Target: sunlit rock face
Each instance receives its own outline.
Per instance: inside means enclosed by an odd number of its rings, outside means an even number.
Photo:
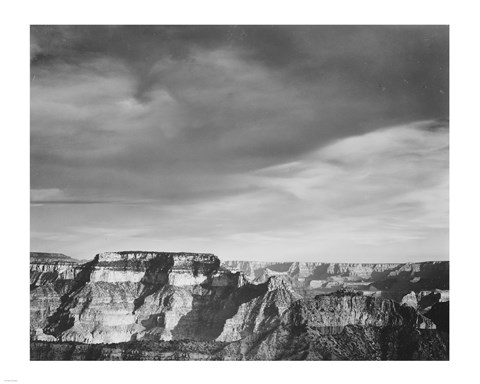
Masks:
[[[117,270],[112,268],[104,267],[97,267],[92,273],[90,279],[93,282],[107,282],[111,283],[128,282],[133,282],[135,283],[140,282],[144,275],[144,271]]]

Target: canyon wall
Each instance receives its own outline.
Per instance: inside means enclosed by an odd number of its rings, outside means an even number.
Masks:
[[[221,264],[219,258],[212,254],[124,251],[97,254],[90,262],[80,263],[64,255],[31,254],[30,271],[32,356],[62,358],[84,351],[88,356],[134,358],[182,359],[183,347],[190,359],[243,359],[312,358],[317,359],[346,358],[351,351],[346,336],[355,331],[359,343],[364,346],[362,357],[368,358],[367,348],[381,347],[384,339],[393,338],[390,355],[374,354],[375,358],[410,356],[411,346],[405,350],[402,341],[405,337],[415,345],[414,350],[426,359],[448,356],[448,341],[436,334],[438,323],[442,332],[448,332],[448,290],[440,288],[448,287],[448,263],[385,264],[271,263],[228,262]],[[327,352],[337,343],[346,343],[342,350]],[[355,283],[364,290],[352,290],[350,283]],[[100,345],[96,348],[85,349],[80,345]],[[162,350],[147,349],[156,344]],[[205,355],[202,345],[211,348]],[[304,353],[307,345],[310,351],[308,357]],[[323,347],[311,340],[323,341]],[[106,345],[119,345],[110,350]]]

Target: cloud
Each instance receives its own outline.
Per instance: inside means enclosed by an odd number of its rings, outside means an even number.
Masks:
[[[311,217],[314,223],[317,217],[333,217],[334,223],[344,217],[352,219],[351,226],[359,226],[364,230],[367,222],[375,232],[381,227],[385,238],[387,233],[402,240],[407,232],[416,236],[430,228],[448,228],[448,124],[433,131],[426,129],[436,122],[420,122],[413,124],[382,129],[361,135],[339,140],[295,162],[267,168],[256,173],[254,178],[266,190],[271,190],[271,196],[267,199],[272,204],[273,194],[288,203],[297,214],[305,218]],[[341,222],[343,230],[347,230],[347,223]],[[361,219],[356,223],[355,218]]]
[[[315,260],[363,260],[378,261],[445,258],[447,250],[445,241],[448,237],[448,125],[431,121],[385,128],[362,135],[341,139],[295,161],[232,177],[238,185],[252,185],[251,190],[238,194],[227,194],[211,199],[201,199],[185,204],[165,204],[151,201],[139,206],[101,205],[93,209],[82,208],[82,218],[71,222],[68,232],[85,241],[107,249],[134,248],[163,249],[215,251],[225,258],[267,258]],[[63,221],[78,211],[73,207],[64,207],[62,217]]]
[[[77,239],[67,247],[77,253],[112,246],[115,230],[126,235],[115,239],[116,246],[178,248],[181,244],[194,251],[200,249],[239,256],[240,252],[265,252],[270,239],[279,255],[312,258],[319,252],[332,252],[338,257],[362,252],[379,253],[383,245],[387,254],[403,252],[395,244],[409,244],[408,255],[423,247],[425,256],[443,252],[448,224],[448,125],[440,119],[448,116],[448,27],[323,27],[213,26],[209,27],[33,26],[31,33],[32,68],[31,95],[31,158],[32,228],[48,227],[48,233],[67,233]],[[47,244],[46,240],[33,236],[32,244]],[[91,238],[77,228],[92,228]],[[255,251],[256,240],[265,247]],[[140,228],[132,233],[128,227]]]
[[[69,188],[78,200],[160,198],[168,199],[200,196],[205,187],[199,182],[187,183],[203,175],[202,179],[212,179],[208,189],[215,195],[223,189],[238,188],[229,183],[231,173],[249,171],[295,158],[329,141],[355,133],[358,119],[379,113],[376,104],[368,100],[338,93],[346,84],[335,79],[324,79],[312,95],[310,86],[291,86],[279,72],[272,72],[261,65],[246,62],[242,50],[225,49],[201,50],[192,48],[188,60],[161,58],[149,71],[153,84],[144,92],[145,100],[136,98],[139,77],[130,67],[110,57],[87,58],[77,63],[61,63],[37,69],[31,92],[32,152],[32,184],[39,188],[52,187]],[[169,187],[191,191],[190,195],[169,191]]]
[[[59,188],[68,188],[76,193],[78,199],[88,200],[107,196],[112,199],[129,197],[168,198],[183,195],[168,191],[168,186],[192,191],[191,195],[200,196],[204,187],[201,182],[174,186],[183,180],[212,179],[212,174],[228,175],[232,171],[265,165],[265,160],[251,156],[251,143],[265,142],[257,147],[267,159],[274,149],[267,150],[265,145],[276,146],[269,138],[285,136],[293,123],[301,129],[306,124],[302,120],[309,119],[308,100],[303,99],[260,68],[248,68],[233,51],[197,52],[192,62],[163,61],[152,69],[164,81],[159,87],[150,90],[148,103],[143,103],[135,98],[135,82],[126,68],[106,59],[99,59],[74,65],[62,64],[57,66],[54,75],[48,70],[39,73],[32,87],[32,182],[35,187],[46,187],[55,182]],[[212,180],[208,189],[220,183],[222,188],[231,189],[227,178]],[[284,137],[278,145],[285,145],[289,137]],[[144,180],[132,183],[137,176]],[[294,108],[293,112],[286,112],[286,107]],[[153,196],[151,191],[161,192]]]

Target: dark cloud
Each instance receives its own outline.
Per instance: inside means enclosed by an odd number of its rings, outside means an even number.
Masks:
[[[445,115],[448,97],[448,27],[444,26],[31,26],[32,48],[32,69],[58,61],[73,63],[93,57],[106,56],[124,61],[138,76],[138,95],[142,95],[156,79],[148,72],[160,59],[169,58],[176,61],[190,60],[195,49],[214,50],[220,48],[229,48],[241,51],[244,58],[283,72],[292,87],[299,81],[309,82],[332,76],[358,84],[363,93],[398,92],[416,94],[425,103],[432,104],[432,112],[439,116]]]

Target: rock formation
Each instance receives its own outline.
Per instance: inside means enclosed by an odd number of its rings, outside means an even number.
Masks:
[[[219,258],[210,254],[181,254],[145,252],[117,252],[97,255],[94,260],[81,266],[73,265],[66,267],[53,260],[51,265],[33,262],[31,268],[32,279],[31,330],[34,339],[98,343],[126,342],[133,339],[152,338],[159,340],[183,339],[208,340],[217,338],[231,340],[245,332],[243,328],[252,327],[257,330],[280,315],[298,296],[286,288],[284,282],[277,283],[274,276],[262,284],[249,284],[241,273],[234,273],[220,267]],[[249,322],[242,319],[243,308],[258,307],[256,317],[248,310]],[[44,274],[37,277],[39,269]],[[228,326],[223,329],[228,318]]]
[[[365,291],[376,291],[380,295],[384,292],[384,298],[392,298],[399,301],[404,296],[412,291],[417,292],[428,290],[433,288],[448,291],[449,285],[449,262],[431,262],[395,264],[385,263],[381,264],[365,263],[360,264],[348,263],[329,263],[297,262],[285,263],[234,261],[226,261],[221,265],[232,270],[243,272],[250,282],[264,281],[264,276],[275,274],[280,274],[288,276],[295,291],[303,296],[308,296],[312,297],[320,293],[327,293],[343,289],[353,289]]]
[[[353,351],[347,348],[335,352],[329,349],[338,342],[344,343],[350,333],[358,334],[360,348],[366,348],[362,356],[368,359],[367,349],[382,348],[384,338],[392,338],[388,345],[397,345],[406,334],[422,358],[445,359],[449,352],[445,340],[438,336],[436,324],[441,323],[441,332],[449,332],[445,322],[448,308],[439,306],[449,300],[443,279],[434,276],[439,270],[448,272],[448,267],[420,264],[357,264],[293,263],[222,263],[214,254],[151,252],[101,252],[92,261],[81,264],[63,254],[31,254],[31,336],[32,358],[74,359],[184,359],[243,359],[348,358]],[[391,287],[404,286],[405,281],[422,288],[429,284],[428,290],[404,291],[397,301],[392,299]],[[372,355],[379,359],[415,356],[401,346],[388,352]],[[308,347],[310,351],[306,356],[302,351]],[[380,291],[374,284],[384,286]]]
[[[318,296],[313,300],[298,300],[284,314],[279,325],[263,335],[254,334],[226,346],[222,349],[222,356],[230,359],[251,360],[373,360],[398,359],[404,360],[417,359],[448,359],[448,338],[436,331],[436,325],[429,319],[419,314],[411,307],[402,306],[394,301],[364,296],[357,292],[342,292]]]

